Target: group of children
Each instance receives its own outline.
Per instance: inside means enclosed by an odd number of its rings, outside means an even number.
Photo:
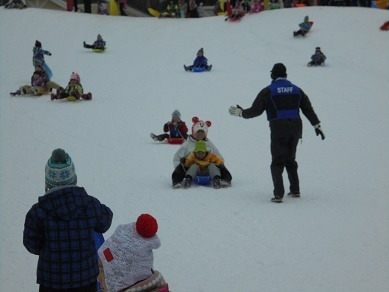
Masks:
[[[91,100],[93,95],[89,92],[85,94],[81,82],[79,74],[72,72],[70,76],[70,80],[65,88],[62,87],[55,82],[50,80],[53,75],[51,70],[45,61],[44,56],[45,55],[51,56],[52,54],[48,51],[42,49],[42,45],[40,41],[36,40],[33,50],[33,57],[32,57],[34,69],[35,69],[31,78],[30,85],[22,85],[15,91],[10,93],[11,96],[22,95],[26,95],[39,96],[47,94],[56,88],[56,93],[51,93],[51,100],[60,99],[66,99],[67,101],[86,100]],[[84,41],[83,46],[86,48],[104,50],[106,45],[106,43],[100,34],[98,34],[97,39],[92,45],[88,45]]]
[[[218,149],[207,137],[208,129],[211,125],[211,121],[206,121],[200,120],[196,117],[191,118],[193,123],[192,130],[192,134],[188,136],[188,129],[185,122],[181,120],[181,113],[176,109],[172,114],[172,119],[163,126],[164,130],[164,134],[158,135],[151,133],[150,136],[155,141],[162,141],[167,138],[183,138],[185,141],[173,157],[174,170],[172,174],[172,188],[178,188],[182,187],[187,188],[191,187],[196,176],[203,176],[210,177],[212,184],[215,189],[225,186],[231,186],[232,176],[224,164],[224,160]]]

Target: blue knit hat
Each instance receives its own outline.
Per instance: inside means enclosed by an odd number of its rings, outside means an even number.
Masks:
[[[181,112],[180,114],[179,110],[174,110],[172,114],[172,118],[176,116],[180,118],[181,118]]]
[[[55,149],[52,154],[46,165],[45,170],[45,175],[46,189],[56,186],[75,184],[77,183],[77,177],[75,171],[75,167],[70,156],[62,149]]]

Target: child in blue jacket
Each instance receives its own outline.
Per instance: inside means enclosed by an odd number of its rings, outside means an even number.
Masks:
[[[315,54],[311,56],[311,61],[307,64],[309,67],[314,66],[324,66],[324,63],[326,59],[326,57],[322,52],[320,48],[321,47],[316,47]]]
[[[42,45],[40,41],[36,40],[35,45],[33,48],[33,59],[32,57],[33,62],[33,66],[39,66],[43,67],[49,79],[51,79],[53,75],[51,70],[44,60],[44,55],[46,55],[51,56],[52,54],[48,51],[42,49]]]
[[[106,45],[106,42],[105,42],[100,34],[98,34],[97,39],[92,45],[86,44],[84,40],[83,44],[84,48],[93,49],[97,49],[104,50]]]
[[[298,31],[294,31],[293,33],[295,37],[296,36],[300,35],[305,36],[306,33],[311,29],[312,25],[310,21],[308,16],[305,16],[304,20],[303,22],[299,24],[300,29]]]
[[[198,67],[203,67],[206,69],[204,70],[210,71],[212,67],[212,65],[208,65],[207,63],[207,59],[204,55],[204,51],[202,47],[198,52],[197,55],[196,59],[194,61],[193,65],[189,66],[185,66],[184,64],[184,69],[187,71],[192,71],[193,68]]]

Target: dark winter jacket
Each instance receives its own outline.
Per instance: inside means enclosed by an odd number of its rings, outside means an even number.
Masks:
[[[43,66],[44,62],[44,55],[50,55],[52,54],[48,51],[42,49],[42,48],[34,46],[33,49],[33,66],[38,66],[36,65]]]
[[[316,53],[311,56],[312,61],[315,63],[322,63],[326,60],[326,56],[321,52],[318,54],[316,54]]]
[[[94,232],[105,233],[109,228],[112,221],[113,213],[108,207],[102,204],[95,198],[87,194],[84,188],[69,185],[51,188],[44,196],[38,198],[38,203],[34,204],[26,215],[23,238],[23,243],[28,251],[39,256],[37,272],[37,283],[50,288],[61,289],[77,288],[95,282],[99,273],[97,254],[94,242]]]
[[[39,74],[40,76],[41,77],[37,80],[34,79],[34,74],[32,75],[31,80],[31,86],[42,86],[44,87],[47,82],[50,81],[45,71],[41,71]],[[34,73],[37,72],[36,70]]]
[[[243,110],[242,115],[243,118],[247,119],[256,117],[260,115],[266,110],[267,112],[272,137],[277,137],[290,136],[292,132],[295,137],[302,138],[302,121],[299,115],[299,109],[305,115],[312,125],[316,125],[320,122],[314,110],[308,97],[301,89],[294,85],[289,81],[283,78],[278,78],[269,86],[260,91],[250,108]],[[293,88],[292,93],[289,88]],[[277,94],[277,92],[281,93],[283,94]]]
[[[300,22],[299,26],[301,29],[302,30],[308,32],[311,28],[312,26],[310,22],[309,21],[305,21],[301,23]]]
[[[170,131],[170,137],[175,138],[185,138],[188,131],[188,129],[185,123],[186,122],[181,121],[176,124],[176,125],[170,122],[165,124],[164,127],[164,132],[166,133]]]
[[[198,56],[194,61],[193,66],[196,67],[206,67],[207,65],[207,58],[206,58],[203,56]]]
[[[103,40],[96,40],[93,44],[93,48],[96,49],[104,49],[106,44],[107,43]]]

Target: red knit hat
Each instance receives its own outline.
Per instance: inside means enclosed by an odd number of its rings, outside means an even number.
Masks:
[[[149,214],[141,214],[138,218],[136,222],[136,229],[139,235],[148,238],[152,237],[156,234],[158,229],[158,225],[157,221],[154,217]]]

